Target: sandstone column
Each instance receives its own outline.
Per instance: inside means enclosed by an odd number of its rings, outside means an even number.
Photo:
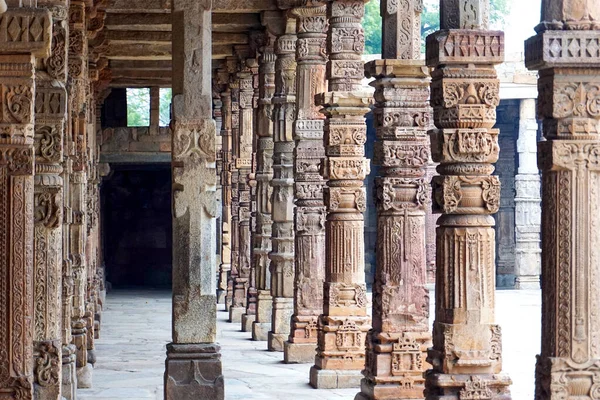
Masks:
[[[536,399],[595,398],[600,397],[600,332],[597,305],[600,300],[598,260],[600,248],[598,232],[600,199],[599,195],[600,171],[600,113],[597,108],[600,102],[600,2],[593,0],[584,0],[577,2],[542,0],[542,22],[537,28],[538,35],[526,41],[526,66],[539,71],[538,117],[543,119],[544,136],[548,140],[538,144],[538,164],[542,172],[542,344],[536,367]]]
[[[231,149],[232,155],[230,167],[231,169],[231,224],[230,228],[231,252],[231,269],[229,275],[226,299],[226,304],[230,313],[233,305],[234,291],[234,282],[239,273],[239,196],[238,191],[239,173],[236,166],[236,160],[239,155],[239,105],[239,81],[237,77],[238,63],[237,57],[228,57],[227,62],[228,71],[230,75],[231,105],[232,114],[231,115],[231,132],[232,140]]]
[[[219,269],[219,274],[218,287],[219,297],[223,296],[223,302],[227,305],[225,298],[227,291],[228,274],[231,270],[231,164],[232,155],[231,118],[231,92],[228,85],[229,81],[229,75],[226,70],[219,70],[219,81],[226,87],[221,93],[221,98],[222,106],[221,110],[222,118],[221,132],[222,140],[222,170],[221,175],[222,197],[222,216],[221,263]]]
[[[296,142],[294,157],[295,196],[296,202],[294,226],[295,230],[295,256],[294,312],[289,340],[285,343],[284,361],[288,363],[313,363],[317,341],[317,320],[323,309],[323,283],[325,276],[325,222],[326,212],[323,199],[323,189],[326,184],[320,173],[325,155],[323,139],[324,117],[315,104],[315,95],[326,91],[326,34],[327,30],[326,7],[324,3],[315,3],[314,6],[296,8],[291,11],[296,18],[296,29],[298,37],[296,54],[297,60],[297,101],[296,120],[294,124],[294,138]]]
[[[74,289],[73,297],[72,331],[73,343],[77,349],[76,358],[78,388],[89,388],[92,384],[92,365],[88,363],[88,354],[86,310],[88,269],[86,261],[87,223],[86,213],[87,209],[87,174],[88,170],[87,137],[87,122],[86,113],[89,87],[87,82],[88,74],[87,64],[88,48],[86,25],[86,3],[81,0],[71,0],[69,11],[69,49],[68,70],[69,132],[71,136],[73,151],[73,170],[70,181],[69,193],[72,212],[72,220],[70,236],[70,246]]]
[[[66,103],[67,99],[65,62],[67,55],[65,43],[67,8],[64,4],[56,4],[51,10],[53,14],[52,54],[40,66],[36,72],[35,125],[34,145],[35,149],[34,206],[34,240],[33,271],[34,291],[33,296],[35,307],[34,322],[34,395],[37,400],[60,400],[62,376],[61,336],[62,318],[62,246],[63,182],[62,177],[63,139],[66,122]]]
[[[518,173],[515,178],[516,193],[515,198],[515,224],[516,244],[515,253],[516,289],[540,289],[541,259],[540,239],[541,234],[540,177],[536,162],[537,149],[536,148],[538,125],[535,115],[536,103],[534,99],[521,100],[520,111],[520,118],[519,137],[517,141],[517,151],[519,156]]]
[[[329,92],[318,95],[318,100],[327,118],[325,124],[326,163],[324,170],[328,185],[325,191],[325,202],[327,209],[326,236],[326,268],[324,288],[324,310],[321,316],[316,359],[310,373],[310,384],[316,388],[358,387],[362,376],[360,372],[365,367],[365,340],[371,322],[367,314],[367,302],[364,267],[364,219],[363,214],[366,209],[366,195],[364,180],[370,171],[369,160],[365,159],[366,126],[364,117],[369,111],[370,93],[362,91],[361,82],[364,75],[364,65],[361,59],[364,48],[364,36],[361,20],[364,14],[364,0],[328,0],[327,5],[327,15],[330,24],[327,36],[327,47],[330,59],[327,66],[327,77],[329,81]]]
[[[382,3],[383,19],[383,60],[373,61],[366,66],[367,75],[376,78],[374,84],[376,105],[374,110],[377,141],[375,145],[375,161],[380,167],[376,181],[378,220],[377,263],[373,292],[372,328],[367,339],[367,360],[360,392],[355,399],[422,399],[424,387],[423,372],[429,367],[425,362],[427,348],[432,344],[429,329],[429,294],[425,286],[427,282],[426,245],[426,209],[430,208],[430,188],[426,170],[430,159],[430,146],[427,134],[431,121],[431,110],[428,105],[430,76],[420,58],[420,38],[422,2],[415,0],[399,3],[393,0],[387,0]]]
[[[268,337],[268,350],[273,351],[283,351],[285,342],[290,334],[290,320],[293,313],[294,278],[294,238],[293,215],[294,206],[293,201],[293,155],[295,144],[293,140],[293,124],[295,117],[296,87],[296,65],[295,56],[296,46],[295,23],[294,18],[288,18],[285,33],[278,37],[275,46],[275,52],[277,56],[275,67],[275,95],[273,99],[274,111],[274,145],[273,166],[274,176],[272,181],[273,191],[272,218],[273,222],[272,231],[272,251],[269,255],[271,262],[271,293],[273,297],[272,325]]]
[[[497,107],[499,103],[499,82],[493,65],[503,62],[503,32],[487,31],[488,0],[445,0],[440,2],[441,14],[441,30],[427,38],[427,64],[432,67],[431,104],[434,110],[434,123],[438,129],[430,132],[433,160],[440,163],[437,176],[433,180],[433,210],[443,215],[438,219],[436,270],[436,305],[432,347],[427,360],[433,365],[426,375],[426,399],[466,399],[470,398],[509,399],[510,378],[502,374],[501,329],[494,321],[495,263],[495,239],[493,214],[498,211],[500,200],[500,183],[498,177],[491,175],[499,155],[498,130],[490,129],[495,125]]]
[[[252,74],[245,58],[242,58],[243,66],[237,76],[239,81],[239,128],[238,151],[236,161],[236,166],[239,176],[237,184],[239,205],[238,212],[238,273],[234,281],[233,305],[230,309],[230,322],[241,323],[241,319],[246,309],[247,297],[250,276],[251,258],[251,232],[250,223],[251,193],[248,179],[252,169],[252,152],[253,118],[252,99],[253,95]]]
[[[256,232],[254,244],[254,257],[253,261],[255,268],[257,294],[256,317],[252,327],[252,340],[266,341],[271,328],[272,308],[270,261],[268,255],[271,250],[272,218],[272,192],[271,181],[273,177],[273,124],[271,118],[273,110],[272,100],[275,90],[275,68],[274,37],[267,33],[266,43],[260,56],[259,73],[259,90],[257,132],[258,138],[256,159],[257,163],[256,179],[257,183],[257,199]]]
[[[247,176],[247,183],[249,187],[250,195],[250,211],[249,215],[250,243],[249,274],[246,295],[246,302],[245,311],[241,319],[241,330],[244,332],[252,332],[252,325],[256,318],[257,291],[256,284],[256,265],[254,261],[254,246],[256,238],[257,216],[257,187],[256,174],[257,168],[258,136],[258,106],[259,94],[258,67],[259,67],[257,58],[247,59],[247,64],[251,73],[253,94],[250,98],[251,102],[252,116],[251,122],[252,128],[252,138],[251,169]],[[260,44],[264,37],[262,33],[251,34],[250,39],[255,50],[259,51]]]
[[[29,400],[33,398],[33,377],[34,303],[33,298],[34,266],[33,252],[34,232],[34,145],[35,57],[45,58],[49,55],[52,31],[52,20],[49,10],[30,8],[11,8],[0,15],[0,65],[0,85],[2,93],[0,124],[3,133],[0,139],[0,231],[3,237],[0,247],[1,264],[0,271],[0,398]]]
[[[216,343],[215,225],[216,209],[216,151],[215,147],[216,129],[212,118],[211,59],[205,55],[211,53],[211,3],[192,0],[173,0],[172,5],[173,31],[173,87],[172,120],[173,228],[173,342],[167,345],[167,354],[165,378],[165,400],[205,399],[224,399],[224,386],[220,356],[220,348]]]

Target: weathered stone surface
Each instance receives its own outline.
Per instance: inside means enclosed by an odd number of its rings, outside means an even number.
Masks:
[[[436,269],[436,308],[433,332],[433,347],[429,349],[427,361],[433,366],[425,375],[426,399],[464,399],[469,398],[510,399],[510,379],[502,374],[501,330],[494,320],[494,300],[495,238],[493,214],[498,211],[500,204],[500,183],[497,176],[491,176],[499,156],[498,131],[491,129],[496,121],[496,108],[499,104],[499,83],[493,65],[502,61],[503,49],[503,33],[486,31],[488,1],[455,0],[444,5],[441,26],[452,29],[434,34],[428,38],[427,64],[436,69],[432,72],[431,97],[436,128],[431,133],[433,160],[440,163],[437,169],[440,175],[433,180],[433,211],[443,214],[438,221]],[[469,37],[471,47],[460,48],[447,45],[450,40]],[[468,3],[471,7],[462,7]]]
[[[542,343],[536,366],[536,398],[559,399],[566,396],[597,397],[597,382],[600,378],[598,344],[598,329],[594,310],[598,300],[598,277],[596,272],[598,240],[595,227],[598,223],[598,160],[600,116],[595,110],[598,99],[600,60],[598,52],[593,50],[593,46],[600,38],[598,19],[599,3],[589,0],[574,2],[544,0],[542,4],[542,22],[538,29],[538,35],[528,40],[527,52],[528,68],[539,69],[538,117],[543,119],[543,133],[547,141],[538,143],[538,164],[542,174]],[[591,45],[586,49],[576,47],[583,43]]]
[[[210,47],[211,10],[203,4],[189,0],[174,0],[173,5],[174,27],[174,54],[180,54],[173,61],[173,143],[172,147],[173,193],[173,343],[168,346],[165,379],[165,399],[189,399],[202,397],[218,399],[224,398],[219,349],[214,343],[216,339],[215,231],[216,203],[216,127],[212,118],[211,64],[209,57],[202,57],[203,51]]]

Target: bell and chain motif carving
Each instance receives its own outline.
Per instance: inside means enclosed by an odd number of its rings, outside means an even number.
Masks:
[[[310,384],[316,388],[357,387],[362,376],[360,372],[365,367],[365,340],[371,325],[367,310],[364,264],[364,220],[363,213],[366,209],[366,195],[363,181],[370,172],[370,163],[365,157],[366,130],[365,115],[369,112],[370,94],[361,91],[361,81],[364,76],[364,66],[361,58],[364,48],[364,36],[361,20],[364,14],[364,0],[334,0],[326,3],[329,20],[326,43],[329,54],[326,71],[329,87],[327,92],[317,95],[317,102],[326,118],[324,123],[325,155],[323,170],[328,187],[323,190],[327,213],[325,225],[325,273],[323,313],[320,317],[315,364],[310,371]]]
[[[538,34],[526,41],[526,66],[539,71],[538,117],[542,119],[545,141],[538,143],[538,165],[542,173],[542,332],[541,349],[536,366],[536,398],[550,399],[579,398],[596,398],[600,396],[600,384],[598,322],[595,310],[599,300],[597,287],[598,241],[597,235],[599,198],[598,190],[600,142],[598,138],[600,93],[600,56],[593,46],[600,40],[600,5],[594,1],[586,0],[575,3],[543,0],[542,5],[542,22],[537,28]]]
[[[481,0],[454,0],[441,3],[442,30],[427,37],[427,65],[432,67],[431,100],[435,129],[430,132],[433,161],[440,163],[436,170],[441,174],[432,179],[432,210],[443,215],[438,220],[437,237],[435,321],[433,331],[433,346],[428,351],[427,361],[433,366],[425,375],[425,395],[429,399],[509,399],[510,378],[502,374],[501,335],[500,327],[494,322],[495,258],[495,238],[493,214],[498,211],[500,202],[500,182],[497,176],[491,176],[499,156],[498,131],[492,128],[496,121],[496,108],[499,103],[499,82],[493,65],[503,62],[503,32],[487,31],[489,1]]]

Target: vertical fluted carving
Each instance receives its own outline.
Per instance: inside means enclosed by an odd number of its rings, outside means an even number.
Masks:
[[[440,2],[442,9],[442,29],[427,38],[427,63],[432,68],[431,101],[434,111],[434,122],[437,129],[430,132],[433,160],[440,163],[437,169],[440,174],[433,179],[433,211],[442,214],[438,221],[437,237],[435,321],[433,331],[433,346],[429,351],[428,361],[433,365],[426,375],[426,393],[428,399],[461,399],[476,396],[492,399],[509,399],[510,378],[502,374],[502,354],[501,331],[494,318],[495,298],[495,238],[493,214],[498,211],[500,200],[500,180],[492,174],[499,155],[498,130],[492,129],[495,124],[500,84],[493,65],[503,62],[504,33],[487,30],[488,1],[457,0]],[[450,43],[468,43],[467,47],[451,46]]]

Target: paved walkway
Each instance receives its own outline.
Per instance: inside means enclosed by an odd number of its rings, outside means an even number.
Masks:
[[[97,358],[94,373],[94,389],[79,390],[79,400],[163,400],[162,389],[166,343],[170,342],[171,328],[171,298],[169,293],[152,291],[112,291],[107,297],[107,303],[103,318],[101,339],[96,342]],[[266,342],[255,342],[249,339],[250,335],[239,331],[239,324],[226,323],[227,315],[219,305],[218,322],[218,341],[221,343],[227,400],[288,400],[291,394],[295,400],[326,400],[344,399],[353,400],[357,389],[331,390],[314,390],[307,384],[310,365],[286,365],[281,362],[282,353],[266,352]],[[498,291],[496,299],[498,305],[497,320],[503,327],[504,369],[513,379],[512,395],[513,400],[528,400],[533,398],[533,387],[535,355],[539,348],[540,316],[540,291]]]

